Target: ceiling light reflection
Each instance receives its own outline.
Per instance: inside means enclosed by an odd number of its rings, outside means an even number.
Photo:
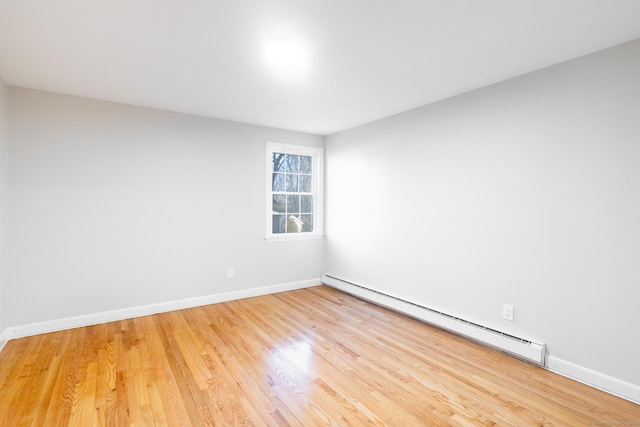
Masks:
[[[283,40],[272,42],[267,44],[264,51],[266,60],[271,70],[279,76],[290,78],[302,77],[307,74],[310,64],[310,56],[306,48],[299,42],[288,40]]]

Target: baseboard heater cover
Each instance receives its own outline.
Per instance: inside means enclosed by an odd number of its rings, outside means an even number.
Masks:
[[[426,307],[328,275],[323,274],[321,280],[323,284],[334,288],[417,319],[424,322],[488,346],[539,366],[545,366],[545,345],[521,338]]]

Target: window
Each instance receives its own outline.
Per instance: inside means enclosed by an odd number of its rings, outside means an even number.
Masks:
[[[267,142],[267,239],[286,239],[322,236],[323,231],[322,222],[322,185],[323,157],[324,151],[320,148]]]

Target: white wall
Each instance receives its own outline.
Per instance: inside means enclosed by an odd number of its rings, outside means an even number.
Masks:
[[[9,232],[10,262],[6,297],[9,302],[8,325],[20,325],[266,286],[318,279],[323,271],[323,240],[265,244],[264,216],[265,140],[271,140],[322,147],[323,137],[32,90],[9,87],[10,228]],[[235,268],[235,279],[226,279],[227,266]]]
[[[326,147],[327,180],[326,273],[368,287],[545,344],[554,360],[640,386],[640,342],[638,338],[640,285],[640,40],[327,137]],[[502,303],[515,305],[515,323],[501,319]]]
[[[6,316],[7,306],[5,299],[6,269],[6,210],[8,175],[7,169],[8,137],[8,88],[2,78],[0,78],[0,348],[2,345],[3,338],[2,336],[3,332],[8,325]]]

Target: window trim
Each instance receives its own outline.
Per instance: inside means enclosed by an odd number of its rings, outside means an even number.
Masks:
[[[266,219],[265,226],[265,241],[270,242],[321,239],[324,235],[324,194],[323,190],[324,178],[324,149],[319,147],[280,143],[281,142],[266,141],[266,177],[265,181],[266,187],[265,215]],[[312,157],[312,193],[314,196],[313,217],[314,223],[314,230],[311,232],[289,233],[273,233],[272,182],[272,154],[275,152],[289,154],[303,155]]]

